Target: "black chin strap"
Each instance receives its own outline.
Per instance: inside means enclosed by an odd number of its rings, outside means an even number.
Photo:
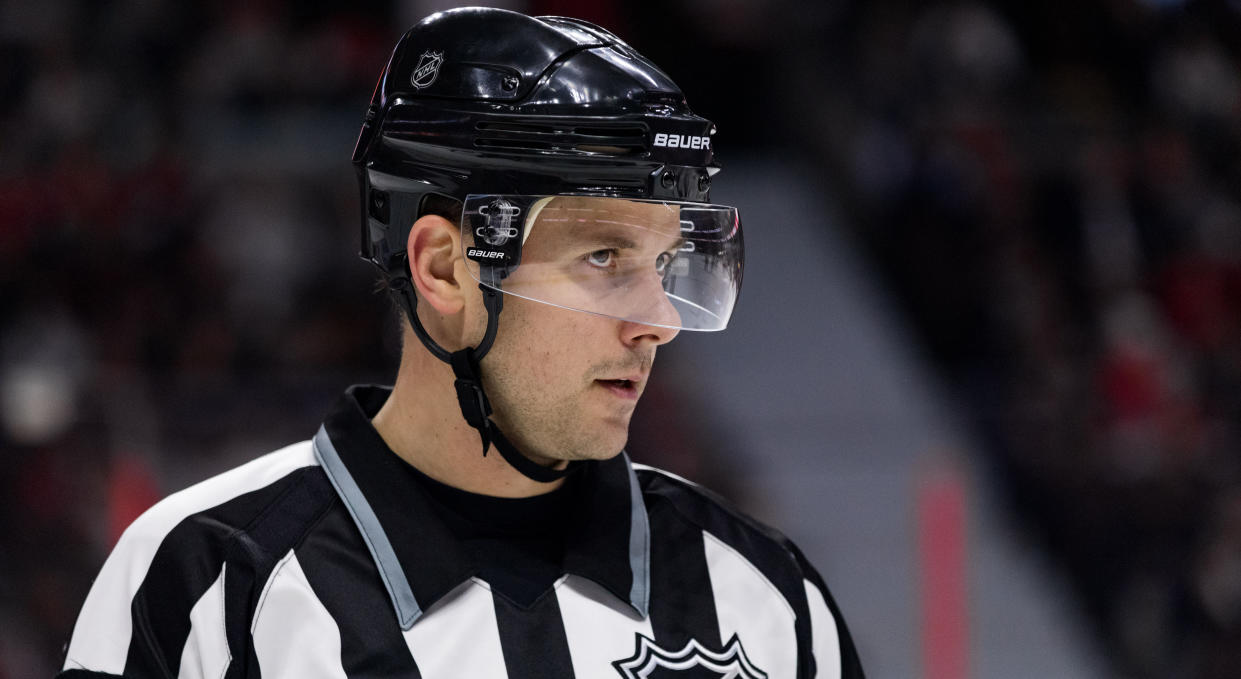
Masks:
[[[542,483],[548,483],[563,478],[580,464],[572,460],[561,470],[544,467],[532,461],[514,447],[490,418],[492,409],[483,389],[479,364],[493,344],[498,326],[498,317],[503,305],[503,295],[495,289],[480,283],[488,316],[488,322],[484,337],[477,347],[448,352],[431,338],[421,323],[416,311],[416,297],[410,279],[393,277],[388,282],[398,292],[417,337],[434,356],[450,365],[456,378],[454,383],[460,408],[465,421],[480,433],[484,457],[493,443],[507,463],[529,479]],[[483,275],[493,279],[502,277],[491,267],[483,267]]]

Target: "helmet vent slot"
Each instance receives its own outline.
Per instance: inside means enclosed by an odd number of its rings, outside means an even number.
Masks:
[[[543,134],[550,134],[558,132],[558,128],[552,125],[529,123],[507,122],[478,122],[475,127],[479,132],[511,133],[520,134],[524,133]]]
[[[556,148],[553,144],[547,141],[524,139],[485,139],[481,138],[476,140],[475,145],[479,147],[488,148],[533,149],[534,150],[552,150]]]
[[[485,148],[520,149],[579,154],[618,156],[634,156],[646,153],[647,130],[645,126],[632,124],[577,126],[571,122],[542,124],[538,123],[510,121],[487,121],[476,123],[475,128],[477,133],[474,142],[476,147]]]
[[[595,137],[624,137],[640,142],[645,138],[646,132],[646,127],[634,125],[633,126],[617,127],[578,127],[574,128],[574,133],[579,135]]]

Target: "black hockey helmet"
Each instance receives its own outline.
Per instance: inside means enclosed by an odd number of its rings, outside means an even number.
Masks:
[[[581,20],[558,17],[531,17],[498,8],[461,8],[431,15],[409,30],[398,43],[377,84],[353,155],[362,195],[361,254],[389,275],[402,275],[405,243],[410,225],[423,212],[426,196],[433,194],[463,200],[470,194],[550,195],[568,193],[706,202],[715,165],[711,145],[714,124],[691,112],[680,89],[662,71],[610,32]]]
[[[526,476],[554,478],[521,456],[518,462],[488,416],[490,409],[478,378],[478,363],[493,341],[504,294],[642,323],[714,331],[725,327],[740,288],[743,256],[740,222],[735,209],[707,203],[712,175],[718,171],[713,152],[713,123],[691,112],[681,91],[662,71],[610,32],[584,21],[559,17],[531,17],[502,9],[464,8],[433,14],[410,29],[398,43],[376,86],[353,156],[361,193],[361,255],[378,267],[402,301],[415,332],[431,352],[454,367],[463,415],[482,434],[485,453],[491,440]],[[405,249],[412,222],[430,212],[460,221],[463,253],[482,289],[489,314],[487,333],[480,346],[449,354],[428,336],[418,319]],[[573,282],[574,298],[547,284],[549,270],[564,279],[565,260],[556,249],[570,246],[595,256]],[[629,254],[573,241],[573,233],[610,230],[615,242],[636,243]],[[581,295],[586,278],[596,274],[608,266],[608,294]]]

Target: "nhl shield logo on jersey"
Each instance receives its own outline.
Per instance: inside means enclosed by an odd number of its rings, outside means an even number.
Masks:
[[[612,663],[624,679],[767,679],[767,674],[753,665],[746,655],[738,637],[734,635],[720,652],[716,652],[705,648],[696,640],[692,639],[679,651],[671,652],[660,647],[651,639],[639,633],[636,637],[636,649],[632,657]]]
[[[430,85],[435,81],[440,67],[443,62],[443,52],[426,51],[421,56],[418,63],[411,76],[411,84],[417,88],[422,89]]]

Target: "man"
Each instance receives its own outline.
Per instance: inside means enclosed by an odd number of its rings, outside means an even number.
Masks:
[[[409,322],[395,386],[350,388],[315,436],[173,495],[138,519],[118,543],[87,598],[67,652],[64,677],[788,677],[861,677],[858,661],[845,625],[820,578],[792,544],[684,480],[631,464],[623,451],[630,417],[649,377],[656,350],[683,330],[722,330],[742,283],[742,229],[735,209],[707,203],[712,165],[712,123],[693,114],[667,76],[613,35],[583,21],[465,8],[430,16],[402,37],[381,77],[354,154],[362,193],[362,255],[378,266]]]

